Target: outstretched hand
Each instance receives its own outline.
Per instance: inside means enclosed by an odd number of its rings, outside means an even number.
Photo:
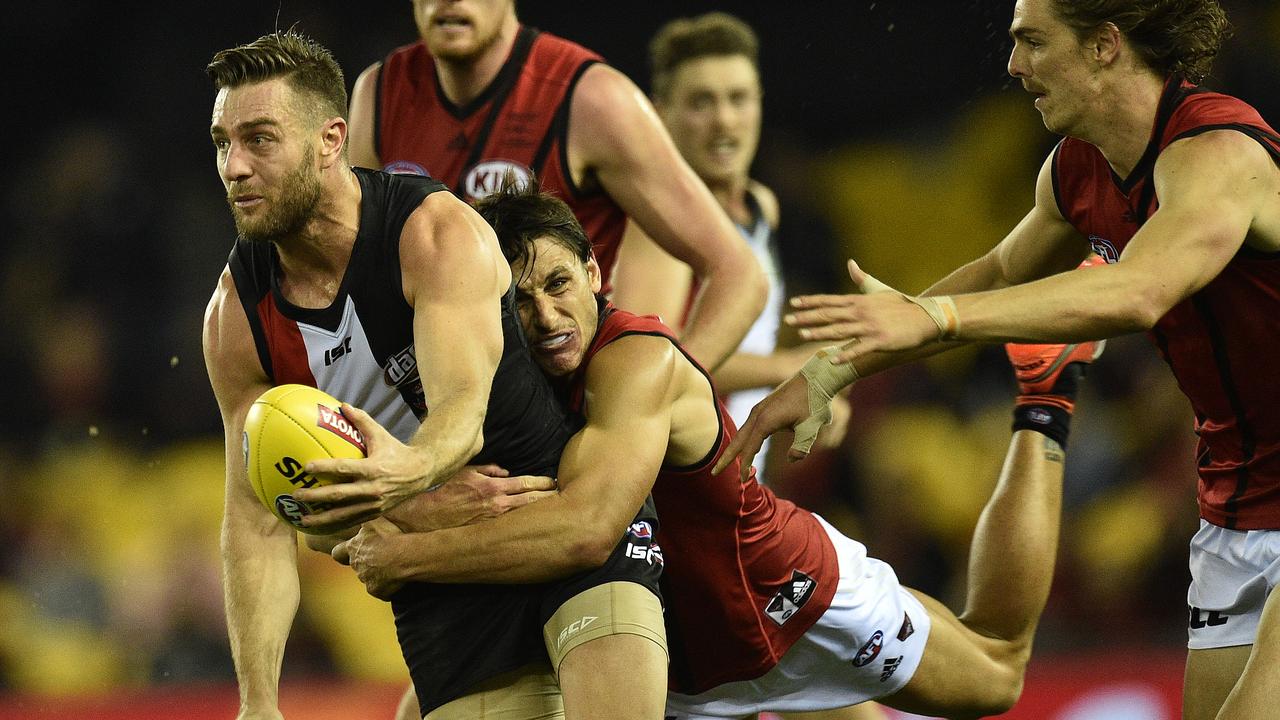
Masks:
[[[740,474],[744,483],[749,476],[750,459],[755,457],[766,438],[783,429],[799,430],[786,455],[793,462],[806,458],[816,438],[824,448],[839,443],[843,437],[849,414],[847,399],[830,388],[827,394],[816,394],[802,370],[780,385],[754,408],[715,466],[714,472],[721,472],[738,457],[743,458]],[[925,312],[911,303],[903,294],[861,270],[855,261],[849,259],[847,266],[850,277],[859,293],[851,295],[813,295],[796,297],[791,300],[793,307],[806,309],[787,315],[785,319],[790,324],[807,328],[800,335],[807,340],[857,340],[849,334],[850,325],[842,319],[849,315],[849,308],[870,300],[886,301],[891,306],[906,305],[922,318],[931,331],[936,326]],[[842,348],[834,349],[824,356],[833,364],[843,364],[865,353],[862,342],[850,342]],[[856,374],[851,371],[842,384],[850,383]],[[837,427],[829,427],[834,416]]]
[[[748,418],[727,447],[713,469],[713,473],[720,473],[737,458],[741,457],[740,478],[744,483],[748,480],[751,466],[751,461],[759,451],[765,439],[780,430],[793,428],[810,416],[808,383],[802,376],[797,374],[780,385],[753,408]],[[788,458],[793,461],[803,459],[809,452],[793,447],[788,452]]]
[[[295,499],[319,510],[302,518],[302,525],[320,532],[329,533],[354,526],[380,516],[400,503],[426,489],[429,479],[420,472],[428,464],[418,450],[399,441],[364,411],[343,402],[342,413],[366,438],[367,457],[358,459],[330,458],[310,461],[305,468],[308,473],[324,477],[332,483],[295,490]]]
[[[822,294],[793,297],[790,302],[793,310],[783,318],[787,324],[801,329],[798,335],[805,340],[834,341],[849,345],[831,357],[834,363],[845,363],[877,351],[893,351],[915,349],[938,337],[938,327],[928,313],[905,295],[864,272],[853,260],[848,260],[848,272],[859,292],[854,294]]]

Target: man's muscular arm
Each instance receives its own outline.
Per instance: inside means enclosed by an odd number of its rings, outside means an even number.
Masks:
[[[221,536],[224,594],[229,637],[239,685],[241,718],[280,718],[277,707],[279,679],[285,644],[299,601],[295,533],[262,505],[249,483],[244,462],[242,433],[245,417],[254,400],[270,386],[258,362],[250,330],[229,271],[224,271],[206,312],[203,331],[204,354],[209,378],[221,411],[225,433],[226,480],[225,505]]]
[[[333,509],[307,516],[303,523],[316,527],[349,525],[376,517],[410,497],[449,478],[480,450],[483,444],[483,424],[492,383],[504,347],[500,303],[510,283],[510,271],[491,228],[471,208],[446,191],[429,195],[404,225],[400,246],[403,291],[414,312],[415,355],[428,408],[427,416],[407,445],[399,442],[362,411],[344,404],[343,411],[369,438],[369,458],[318,460],[308,464],[308,473],[334,473],[350,481],[298,490],[294,496],[306,503],[338,503]]]
[[[1160,207],[1133,236],[1116,264],[1065,274],[1002,290],[955,298],[961,322],[960,339],[971,341],[1081,341],[1148,329],[1175,306],[1211,282],[1241,248],[1254,221],[1267,203],[1275,203],[1275,163],[1257,142],[1235,131],[1215,131],[1178,141],[1165,149],[1156,162],[1153,179]]]
[[[683,160],[647,99],[631,81],[613,68],[600,64],[587,69],[574,92],[570,115],[568,154],[576,183],[591,176],[661,249],[690,266],[702,285],[681,336],[683,346],[710,370],[722,363],[736,348],[762,309],[767,296],[767,281],[752,252],[704,184]],[[612,280],[621,308],[642,312],[649,301],[628,294],[628,277],[616,275]],[[649,282],[659,292],[670,293],[672,288]]]
[[[647,496],[666,456],[673,406],[678,389],[678,364],[685,360],[666,339],[635,335],[614,341],[593,358],[586,375],[587,423],[568,443],[559,467],[559,493],[486,522],[437,532],[396,534],[367,525],[341,552],[349,553],[352,565],[373,591],[402,581],[521,583],[546,581],[600,565],[607,559]]]

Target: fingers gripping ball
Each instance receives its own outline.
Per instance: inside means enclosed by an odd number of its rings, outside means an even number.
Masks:
[[[262,394],[251,406],[245,421],[244,450],[249,481],[260,501],[275,515],[300,531],[311,532],[299,524],[302,518],[313,511],[323,511],[324,507],[309,507],[292,496],[295,489],[331,483],[327,477],[308,473],[303,468],[312,460],[328,458],[362,458],[366,456],[365,438],[340,412],[341,402],[317,388],[296,384],[276,386]]]

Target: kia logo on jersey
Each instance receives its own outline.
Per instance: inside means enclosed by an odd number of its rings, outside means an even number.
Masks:
[[[521,164],[505,160],[488,160],[473,166],[464,177],[463,184],[466,195],[470,198],[481,199],[497,191],[502,185],[505,179],[510,175],[518,188],[523,189],[528,187],[532,180],[533,174],[530,169]]]

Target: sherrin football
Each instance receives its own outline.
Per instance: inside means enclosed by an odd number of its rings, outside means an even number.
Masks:
[[[292,496],[293,491],[299,488],[328,484],[332,479],[307,473],[304,468],[312,460],[328,458],[361,458],[367,456],[363,435],[341,414],[339,401],[322,390],[299,384],[287,384],[272,388],[264,393],[252,404],[245,421],[244,450],[249,481],[263,505],[281,519],[303,532],[316,532],[300,525],[301,519],[308,514],[324,510],[324,506],[309,507]]]

